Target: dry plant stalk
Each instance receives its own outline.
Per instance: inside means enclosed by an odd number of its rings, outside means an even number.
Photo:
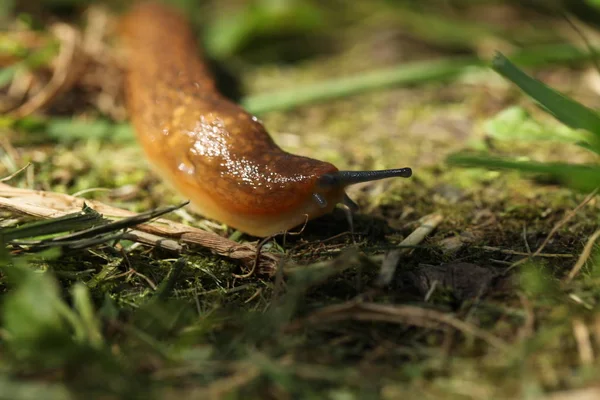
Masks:
[[[379,275],[375,283],[376,287],[383,287],[388,285],[392,279],[399,261],[402,256],[411,252],[413,250],[407,246],[415,246],[421,243],[443,220],[443,215],[434,213],[426,216],[421,219],[421,224],[407,237],[401,242],[399,246],[406,246],[408,247],[393,250],[388,252],[385,257],[382,264]]]
[[[351,301],[321,308],[304,318],[293,322],[288,326],[288,330],[296,330],[306,325],[312,325],[336,322],[347,320],[381,322],[412,325],[429,329],[442,329],[448,327],[454,328],[466,335],[470,335],[483,340],[492,346],[504,351],[509,350],[509,345],[502,340],[480,328],[458,319],[451,315],[436,310],[407,305],[392,305],[364,302]]]
[[[249,244],[240,244],[211,232],[206,231],[162,218],[149,223],[138,225],[135,229],[128,231],[126,235],[127,239],[175,251],[183,251],[181,244],[196,245],[209,249],[218,255],[242,262],[246,268],[253,268],[257,252],[256,246]],[[60,193],[17,188],[0,183],[0,209],[46,219],[59,217],[82,210],[84,203],[106,217],[113,218],[124,218],[137,215],[130,211],[110,206],[98,201],[78,198],[70,195]],[[258,273],[274,275],[279,257],[271,253],[261,253],[258,265]]]
[[[567,283],[571,281],[579,272],[583,267],[589,258],[592,252],[594,246],[596,242],[600,237],[600,230],[597,230],[588,240],[578,260],[569,273],[565,279]]]
[[[55,61],[53,74],[50,80],[43,89],[28,99],[11,113],[15,118],[21,118],[29,115],[50,104],[55,97],[61,93],[69,90],[76,81],[84,69],[86,58],[85,54],[82,49],[81,33],[67,24],[57,23],[50,28],[60,42],[60,51]]]
[[[233,393],[249,384],[261,375],[261,368],[254,363],[243,361],[232,363],[231,368],[231,374],[217,379],[206,386],[198,387],[172,388],[168,388],[161,392],[161,398],[182,398],[216,400],[227,398],[228,394]],[[159,380],[166,379],[161,373],[155,373],[154,378]],[[171,376],[166,376],[166,378],[174,378]],[[174,377],[178,377],[180,375],[175,375]]]

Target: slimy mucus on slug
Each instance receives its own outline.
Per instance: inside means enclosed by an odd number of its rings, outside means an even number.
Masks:
[[[149,161],[162,178],[190,201],[194,209],[203,216],[217,220],[246,233],[262,237],[281,232],[328,213],[339,203],[355,209],[355,204],[346,196],[344,188],[351,184],[393,177],[410,177],[412,172],[410,168],[375,171],[340,171],[330,163],[288,153],[278,147],[257,119],[219,93],[213,79],[198,49],[193,33],[185,18],[167,6],[156,3],[140,3],[122,18],[120,33],[126,53],[126,87],[127,105],[136,133]]]

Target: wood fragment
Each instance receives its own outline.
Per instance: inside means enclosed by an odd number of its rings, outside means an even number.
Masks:
[[[600,236],[600,230],[597,230],[588,240],[578,260],[569,273],[565,279],[566,282],[570,282],[579,272],[583,267],[590,256],[594,246],[596,242]]]
[[[0,182],[6,182],[12,179],[31,166],[31,163],[27,163],[24,167],[22,167],[16,171],[9,175],[0,179]]]
[[[240,261],[246,268],[251,269],[254,265],[257,250],[256,246],[248,243],[240,244],[213,233],[162,218],[158,218],[152,222],[139,225],[134,229],[127,232],[129,239],[148,245],[152,245],[179,252],[183,250],[182,244],[193,245],[204,247],[221,256]],[[44,219],[60,217],[67,214],[80,211],[84,203],[108,218],[124,218],[137,215],[130,211],[110,206],[95,200],[83,199],[68,195],[54,192],[38,191],[29,189],[15,188],[0,182],[0,209],[3,209]],[[262,274],[274,275],[279,257],[271,253],[261,253],[257,271]]]
[[[414,250],[409,248],[401,248],[390,251],[386,254],[381,267],[379,275],[375,282],[375,286],[380,288],[389,285],[393,277],[400,258],[404,255]],[[443,215],[435,213],[426,216],[422,218],[421,225],[415,229],[412,233],[401,242],[399,246],[416,246],[422,242],[443,220]]]

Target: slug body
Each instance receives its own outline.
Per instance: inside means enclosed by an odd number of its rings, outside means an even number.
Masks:
[[[194,210],[206,217],[217,220],[251,235],[263,237],[287,230],[329,212],[345,198],[344,187],[348,183],[339,177],[339,170],[329,163],[287,153],[277,146],[257,119],[217,92],[214,80],[199,52],[196,40],[185,18],[168,7],[155,3],[143,3],[135,6],[122,20],[121,37],[126,53],[126,86],[127,106],[138,138],[150,162],[161,177],[191,201]]]

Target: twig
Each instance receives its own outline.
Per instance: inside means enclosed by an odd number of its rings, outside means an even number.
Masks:
[[[524,225],[522,234],[523,238],[527,251],[528,255],[531,255],[531,249],[528,242],[527,237],[527,227],[528,226]]]
[[[475,326],[460,320],[451,315],[435,310],[406,305],[387,305],[375,303],[352,301],[322,308],[302,319],[292,322],[286,329],[291,330],[296,330],[308,324],[314,324],[329,323],[337,321],[350,320],[383,322],[412,325],[432,329],[438,329],[449,326],[467,335],[471,335],[483,340],[492,346],[505,351],[509,349],[508,344],[491,334]]]
[[[128,240],[150,246],[158,247],[167,250],[175,252],[180,253],[184,251],[184,247],[178,241],[171,239],[165,238],[161,236],[155,235],[140,231],[130,230],[122,235],[122,239]]]
[[[140,243],[156,245],[176,251],[182,251],[181,243],[208,248],[218,255],[242,262],[247,267],[251,269],[255,262],[256,247],[248,243],[240,244],[211,232],[205,231],[169,220],[159,218],[150,223],[142,224],[126,233],[129,239],[138,239]],[[59,217],[71,213],[80,211],[84,203],[106,217],[115,218],[125,218],[137,215],[130,211],[110,206],[95,200],[86,200],[68,195],[54,192],[37,191],[28,189],[14,188],[8,185],[0,183],[0,209],[4,209],[46,219]],[[275,271],[279,257],[271,253],[263,253],[257,266],[260,273],[272,275]]]
[[[240,279],[245,279],[251,277],[255,272],[259,263],[262,247],[270,240],[277,236],[279,234],[276,234],[262,239],[258,244],[256,248],[256,254],[254,262],[251,269],[247,273],[243,274],[233,274],[234,277]]]
[[[251,382],[259,376],[260,376],[261,370],[256,364],[248,363],[240,363],[235,367],[237,367],[234,373],[230,376],[219,379],[210,384],[205,392],[206,397],[202,396],[196,398],[218,399],[222,399],[228,394],[245,385]]]
[[[27,163],[24,167],[21,168],[9,175],[1,179],[0,178],[0,182],[4,182],[8,181],[12,179],[31,166],[31,163]]]
[[[157,286],[150,278],[143,274],[132,268],[130,270],[132,274],[136,275],[145,281],[149,285],[151,289],[155,291],[157,288]]]
[[[531,253],[518,251],[491,246],[474,246],[471,248],[479,249],[487,251],[497,252],[505,254],[514,255],[527,256],[531,256]],[[540,253],[536,256],[547,258],[572,258],[575,256],[571,254],[553,253]]]
[[[424,298],[425,303],[426,302],[429,302],[430,299],[433,294],[434,294],[439,282],[438,280],[434,280],[431,284],[431,286],[427,292]]]
[[[251,295],[248,299],[244,301],[244,304],[248,304],[249,303],[257,297],[262,293],[263,288],[261,287],[262,288],[258,288],[253,295]]]
[[[40,241],[25,241],[21,240],[16,244],[29,245],[50,245],[54,243],[75,243],[82,239],[95,238],[101,235],[115,232],[126,229],[149,222],[161,216],[169,213],[183,206],[188,203],[157,209],[127,217],[114,221],[102,224],[54,238],[47,239]]]
[[[375,282],[375,286],[380,288],[388,285],[392,279],[399,261],[402,256],[413,250],[412,248],[401,248],[388,252],[383,261],[379,275]],[[415,246],[422,242],[443,220],[443,216],[440,214],[430,214],[430,215],[423,217],[421,225],[415,229],[412,233],[401,242],[399,246]]]
[[[600,236],[600,230],[597,230],[588,240],[578,260],[569,273],[564,281],[569,282],[577,275],[588,259],[593,249],[595,243]]]

